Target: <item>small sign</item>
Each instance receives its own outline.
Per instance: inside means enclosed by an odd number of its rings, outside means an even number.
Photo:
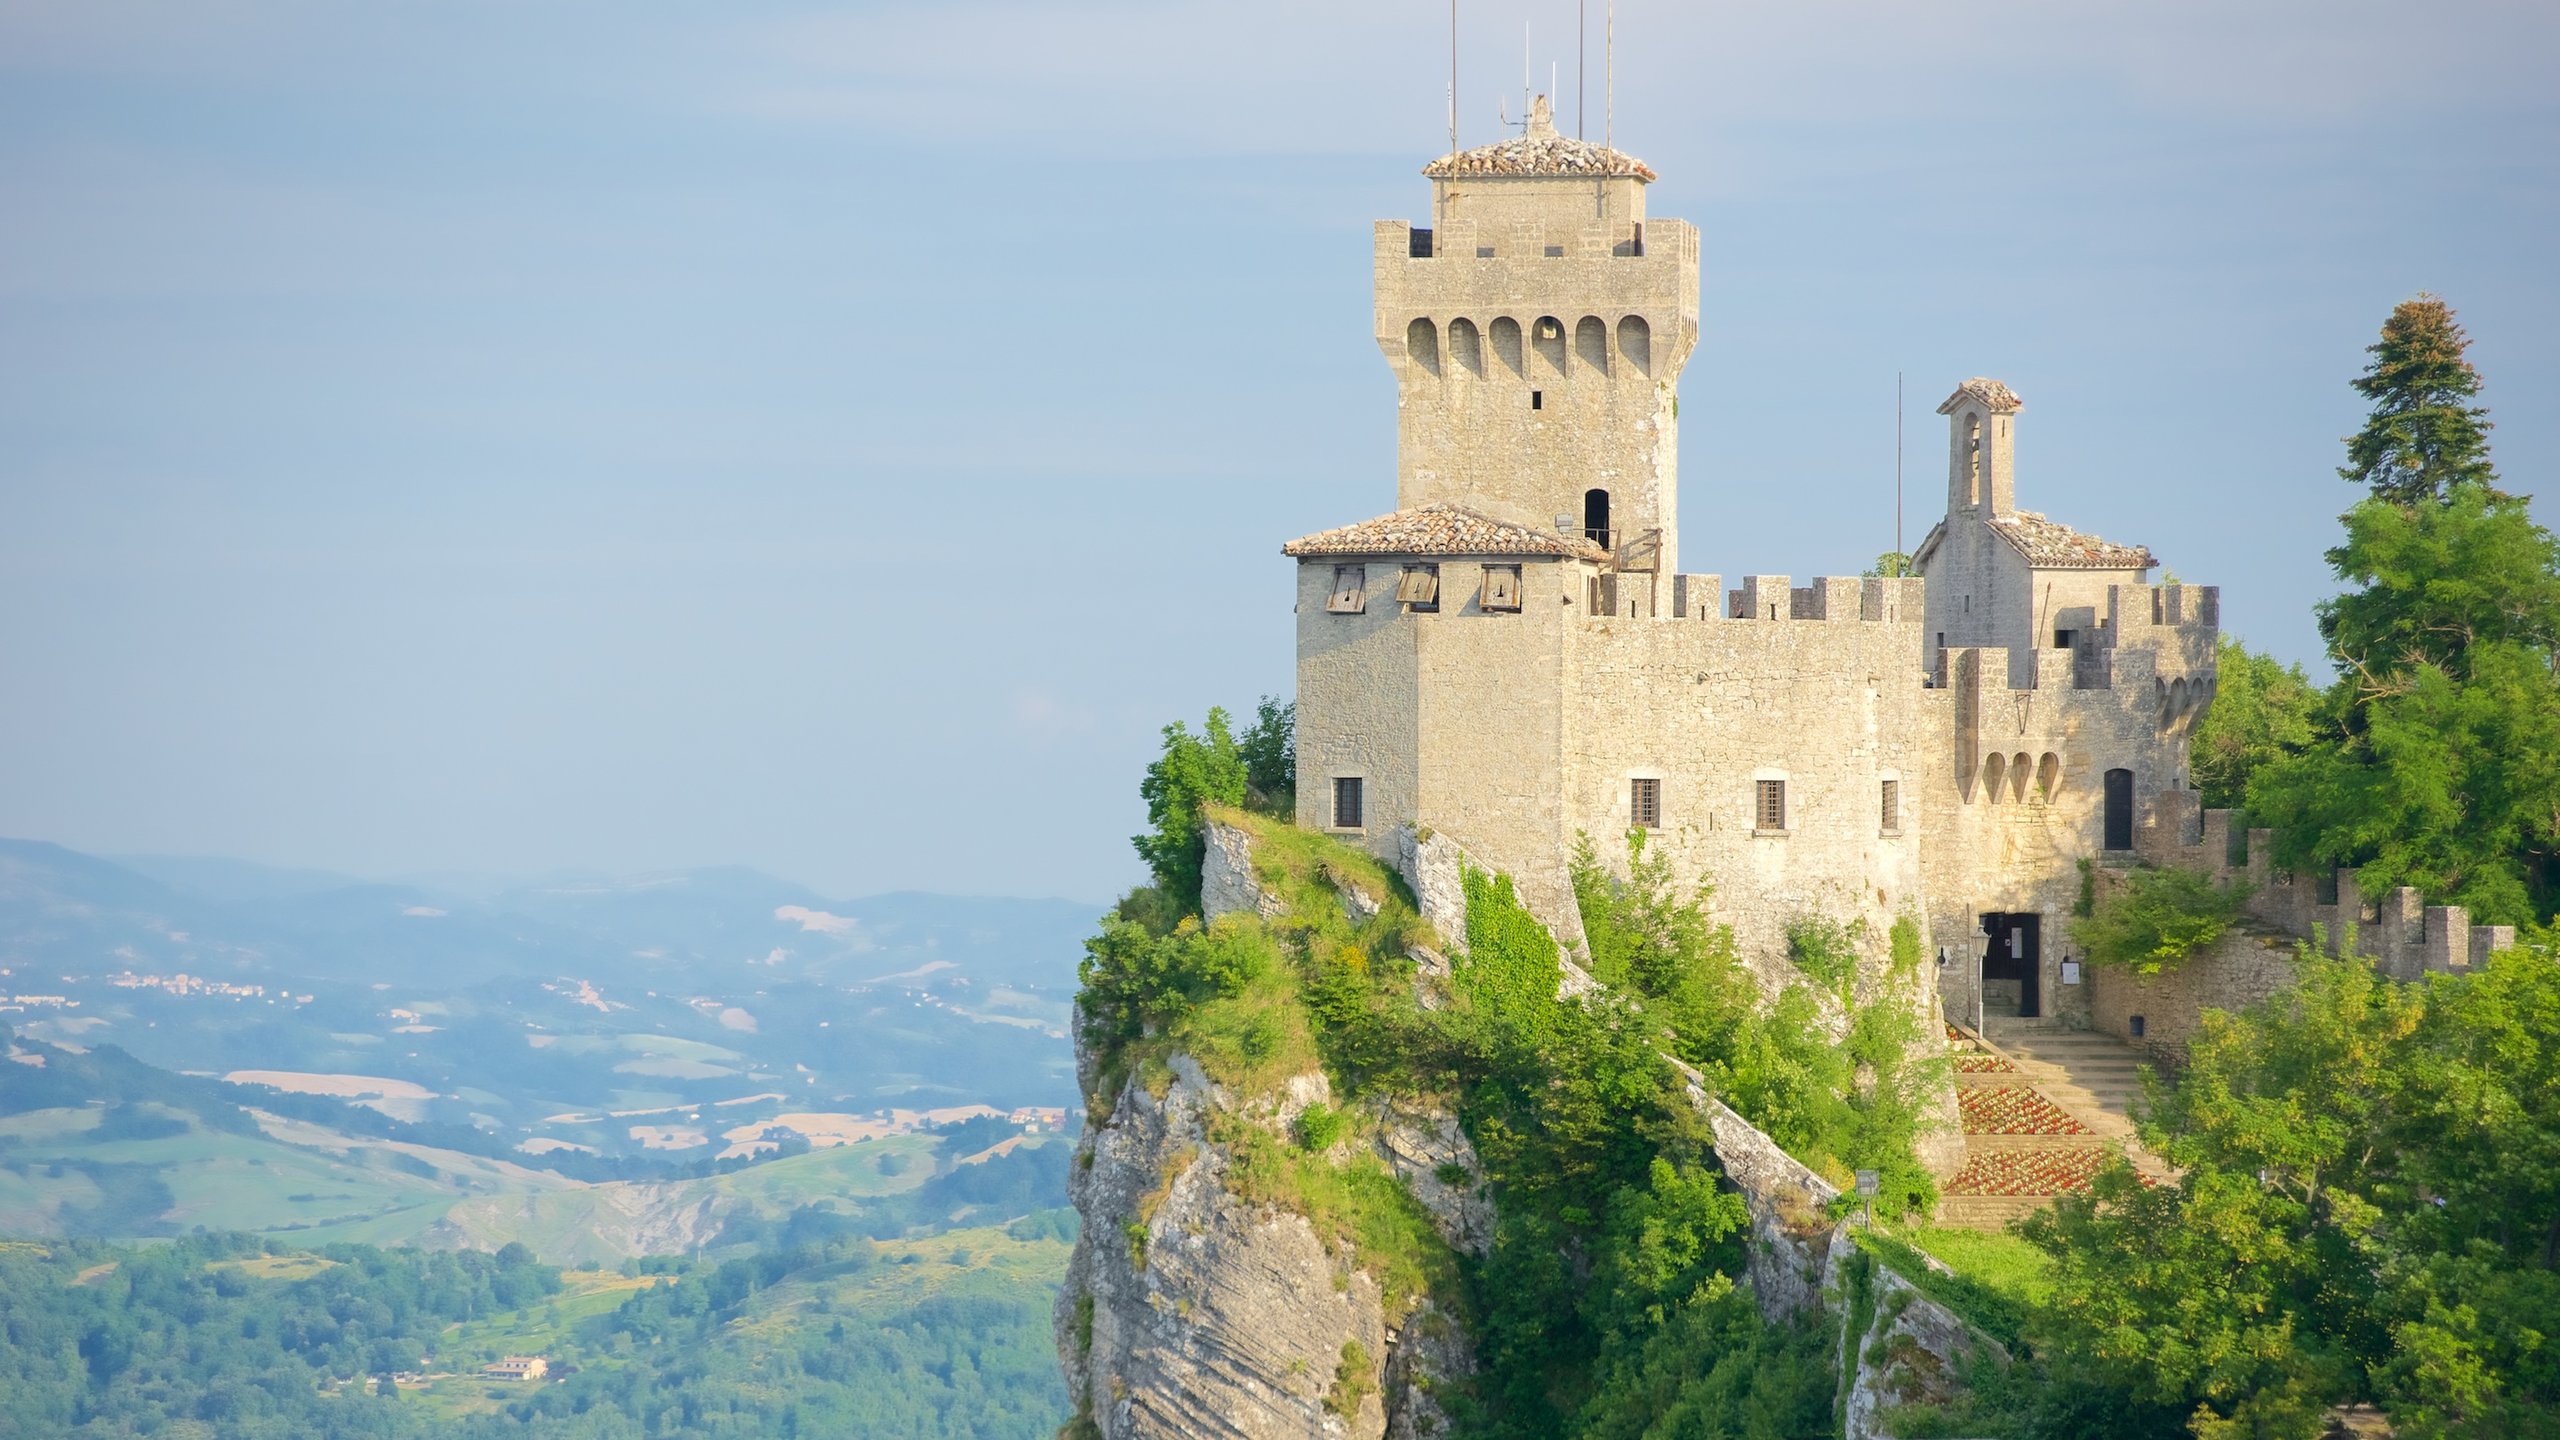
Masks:
[[[1855,1170],[1855,1193],[1864,1196],[1873,1196],[1880,1192],[1880,1172],[1872,1169]]]
[[[2061,983],[2065,985],[2077,985],[2081,983],[2081,966],[2078,960],[2063,960],[2061,964]]]

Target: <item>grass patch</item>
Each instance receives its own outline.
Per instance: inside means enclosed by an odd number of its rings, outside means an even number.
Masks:
[[[1209,1137],[1228,1152],[1227,1188],[1239,1199],[1304,1215],[1335,1254],[1348,1245],[1357,1263],[1379,1283],[1387,1314],[1399,1318],[1426,1296],[1451,1309],[1461,1293],[1457,1257],[1432,1224],[1428,1214],[1380,1159],[1365,1153],[1341,1165],[1298,1149],[1252,1123],[1223,1115],[1212,1118]]]
[[[1863,1230],[1856,1233],[1857,1246],[1921,1292],[2014,1353],[2021,1349],[2025,1319],[2030,1309],[2050,1292],[2049,1260],[2021,1239],[1951,1229],[1925,1228],[1901,1237],[1883,1231]],[[1928,1265],[1921,1246],[1920,1241],[1953,1272],[1942,1273]]]

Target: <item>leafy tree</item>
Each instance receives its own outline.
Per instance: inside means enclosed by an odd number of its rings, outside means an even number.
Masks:
[[[2547,653],[2560,638],[2560,540],[2532,520],[2524,501],[2460,482],[2436,504],[2408,505],[2379,500],[2362,502],[2345,515],[2346,542],[2327,554],[2340,579],[2352,589],[2320,607],[2320,625],[2355,706],[2392,693],[2396,680],[2411,669],[2430,664],[2467,679],[2471,652],[2482,645],[2518,644]]]
[[[2352,384],[2374,407],[2361,431],[2348,439],[2349,464],[2338,472],[2343,479],[2368,487],[2377,499],[2400,504],[2446,497],[2456,484],[2495,485],[2485,433],[2491,426],[2484,409],[2470,403],[2481,389],[2481,377],[2466,357],[2468,338],[2450,306],[2438,296],[2422,293],[2397,305],[2369,353],[2375,358]]]
[[[1906,552],[1890,551],[1879,554],[1869,568],[1862,572],[1863,578],[1893,578],[1911,575],[1911,560]]]
[[[2263,764],[2305,748],[2312,742],[2319,695],[2298,665],[2286,667],[2270,656],[2249,650],[2241,640],[2225,632],[2219,641],[2213,702],[2193,733],[2190,746],[2190,776],[2209,808],[2239,808],[2245,805],[2249,779]]]
[[[2093,1380],[2133,1405],[2187,1412],[2198,1438],[2317,1435],[2321,1408],[2340,1401],[2380,1401],[2404,1435],[2560,1436],[2560,1364],[2544,1340],[2560,1327],[2560,968],[2531,952],[2507,951],[2476,971],[2409,986],[2304,950],[2295,987],[2236,1015],[2210,1011],[2175,1084],[2154,1086],[2142,1132],[2146,1145],[2180,1171],[2174,1182],[2151,1187],[2123,1166],[2101,1177],[2091,1197],[2066,1199],[2025,1228],[2056,1260],[2054,1298],[2032,1318],[2040,1358],[2054,1374]]]
[[[2071,935],[2083,945],[2091,962],[2128,967],[2146,976],[2181,963],[2222,936],[2237,919],[2248,894],[2246,887],[2219,884],[2183,868],[2135,870],[2097,897],[2089,913],[2070,921]]]
[[[1189,912],[1199,907],[1204,847],[1201,810],[1209,802],[1241,807],[1247,799],[1248,774],[1223,708],[1210,709],[1201,734],[1194,736],[1180,720],[1163,728],[1161,756],[1148,766],[1140,787],[1153,831],[1132,838],[1132,843],[1157,878],[1157,884]]]
[[[2377,401],[2374,423],[2350,443],[2350,479],[2370,476],[2375,494],[2345,515],[2346,541],[2328,556],[2349,591],[2321,607],[2320,621],[2340,676],[2322,703],[2312,742],[2297,752],[2259,760],[2246,779],[2249,812],[2277,831],[2277,863],[2293,869],[2352,865],[2368,893],[2411,884],[2436,903],[2463,903],[2481,921],[2528,921],[2560,904],[2560,541],[2491,483],[2479,410],[2462,405],[2479,388],[2448,310],[2428,296],[2396,310],[2360,389]]]
[[[1256,718],[1236,744],[1245,767],[1249,806],[1258,811],[1285,819],[1294,815],[1296,783],[1295,702],[1281,703],[1276,697],[1264,696],[1258,701]]]

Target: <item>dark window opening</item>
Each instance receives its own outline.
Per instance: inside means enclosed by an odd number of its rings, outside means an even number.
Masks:
[[[2074,647],[2076,632],[2069,629],[2059,629],[2054,632],[2054,648],[2062,650],[2068,650]]]
[[[1481,259],[1494,258],[1496,250],[1491,246],[1479,246],[1476,251],[1476,256]]]
[[[1563,247],[1559,245],[1549,245],[1544,247],[1544,258],[1562,258],[1564,251]]]
[[[2118,768],[2106,771],[2103,780],[2103,847],[2111,852],[2133,849],[2133,775],[2130,770]]]
[[[1782,780],[1761,780],[1756,783],[1755,827],[1761,830],[1776,831],[1786,829],[1786,782]]]
[[[2137,1014],[2128,1017],[2128,1029],[2130,1038],[2145,1038],[2147,1022],[2145,1016]]]
[[[1660,780],[1655,778],[1636,778],[1631,781],[1631,821],[1634,828],[1649,829],[1659,828],[1661,821]]]
[[[1334,828],[1355,830],[1363,828],[1363,780],[1358,777],[1337,777],[1334,781]]]
[[[1410,230],[1409,257],[1414,258],[1431,258],[1433,254],[1434,231],[1427,228]]]
[[[1530,397],[1533,411],[1542,410],[1543,406],[1543,391],[1533,390]]]
[[[1611,547],[1611,527],[1610,498],[1606,489],[1594,488],[1586,492],[1583,501],[1583,525],[1585,536],[1606,550]]]

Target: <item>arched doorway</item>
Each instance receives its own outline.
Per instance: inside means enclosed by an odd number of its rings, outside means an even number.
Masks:
[[[1586,491],[1583,504],[1585,536],[1606,550],[1611,547],[1610,497],[1605,489],[1596,488]]]

